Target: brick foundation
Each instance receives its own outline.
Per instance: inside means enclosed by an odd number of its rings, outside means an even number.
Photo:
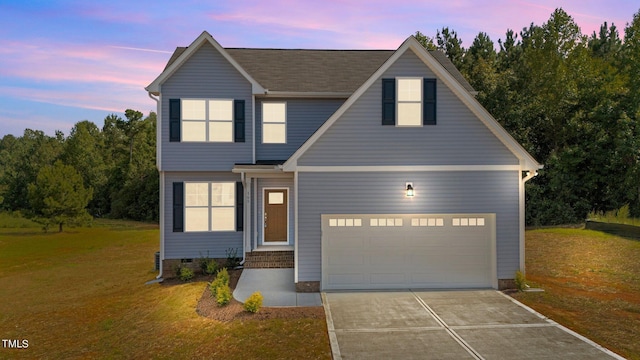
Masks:
[[[320,282],[318,281],[301,281],[297,283],[296,284],[296,292],[305,293],[310,293],[319,292],[320,290]]]
[[[294,268],[294,251],[253,251],[255,252],[246,253],[245,259],[244,268],[248,269],[265,268]]]
[[[498,282],[498,286],[499,290],[505,290],[512,289],[516,289],[515,279],[499,279]]]

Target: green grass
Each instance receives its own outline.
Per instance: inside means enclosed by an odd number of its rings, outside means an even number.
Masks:
[[[526,232],[526,276],[529,284],[533,287],[541,287],[546,291],[542,293],[517,293],[514,297],[543,314],[606,347],[630,359],[640,359],[640,311],[640,242],[596,231],[575,229],[545,229]]]
[[[321,319],[269,320],[251,320],[223,323],[198,316],[195,311],[196,304],[206,287],[204,281],[169,286],[160,284],[144,285],[146,281],[154,279],[153,256],[158,246],[158,227],[142,223],[99,220],[91,228],[71,229],[63,233],[42,233],[39,228],[22,230],[6,229],[0,232],[0,339],[28,339],[28,349],[0,349],[0,358],[114,358],[157,358],[161,359],[192,358],[246,359],[269,358],[331,358],[325,322]]]
[[[640,226],[640,219],[630,217],[629,205],[625,205],[619,209],[606,212],[592,212],[588,214],[588,219],[594,221],[609,223],[624,224],[629,225]]]
[[[0,211],[0,229],[23,229],[32,228],[34,229],[41,228],[41,225],[23,217],[20,212],[10,212]]]

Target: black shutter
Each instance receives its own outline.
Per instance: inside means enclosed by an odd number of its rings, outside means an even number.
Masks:
[[[423,125],[436,125],[436,79],[423,79]]]
[[[180,142],[181,136],[180,132],[181,110],[181,104],[180,99],[169,99],[169,142]]]
[[[173,232],[184,232],[184,184],[181,182],[174,182],[173,185]]]
[[[236,182],[236,231],[243,231],[244,227],[243,225],[244,207],[244,195],[243,186],[242,182]]]
[[[395,125],[396,121],[395,122],[396,94],[396,84],[395,79],[382,79],[382,125]]]
[[[245,100],[234,100],[234,132],[235,142],[245,142]]]

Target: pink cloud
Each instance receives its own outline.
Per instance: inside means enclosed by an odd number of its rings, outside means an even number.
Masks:
[[[40,44],[0,41],[1,54],[4,58],[5,65],[0,70],[0,74],[9,77],[55,82],[68,81],[82,83],[103,83],[146,86],[161,71],[168,56],[164,54],[154,54],[150,56],[132,56],[124,49],[105,46],[97,47],[91,47],[63,44]]]

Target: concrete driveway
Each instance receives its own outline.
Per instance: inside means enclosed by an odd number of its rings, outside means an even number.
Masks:
[[[404,291],[382,292],[340,292],[322,293],[334,359],[541,359],[624,359],[617,355],[559,325],[499,292],[492,290],[472,290],[468,291]]]

